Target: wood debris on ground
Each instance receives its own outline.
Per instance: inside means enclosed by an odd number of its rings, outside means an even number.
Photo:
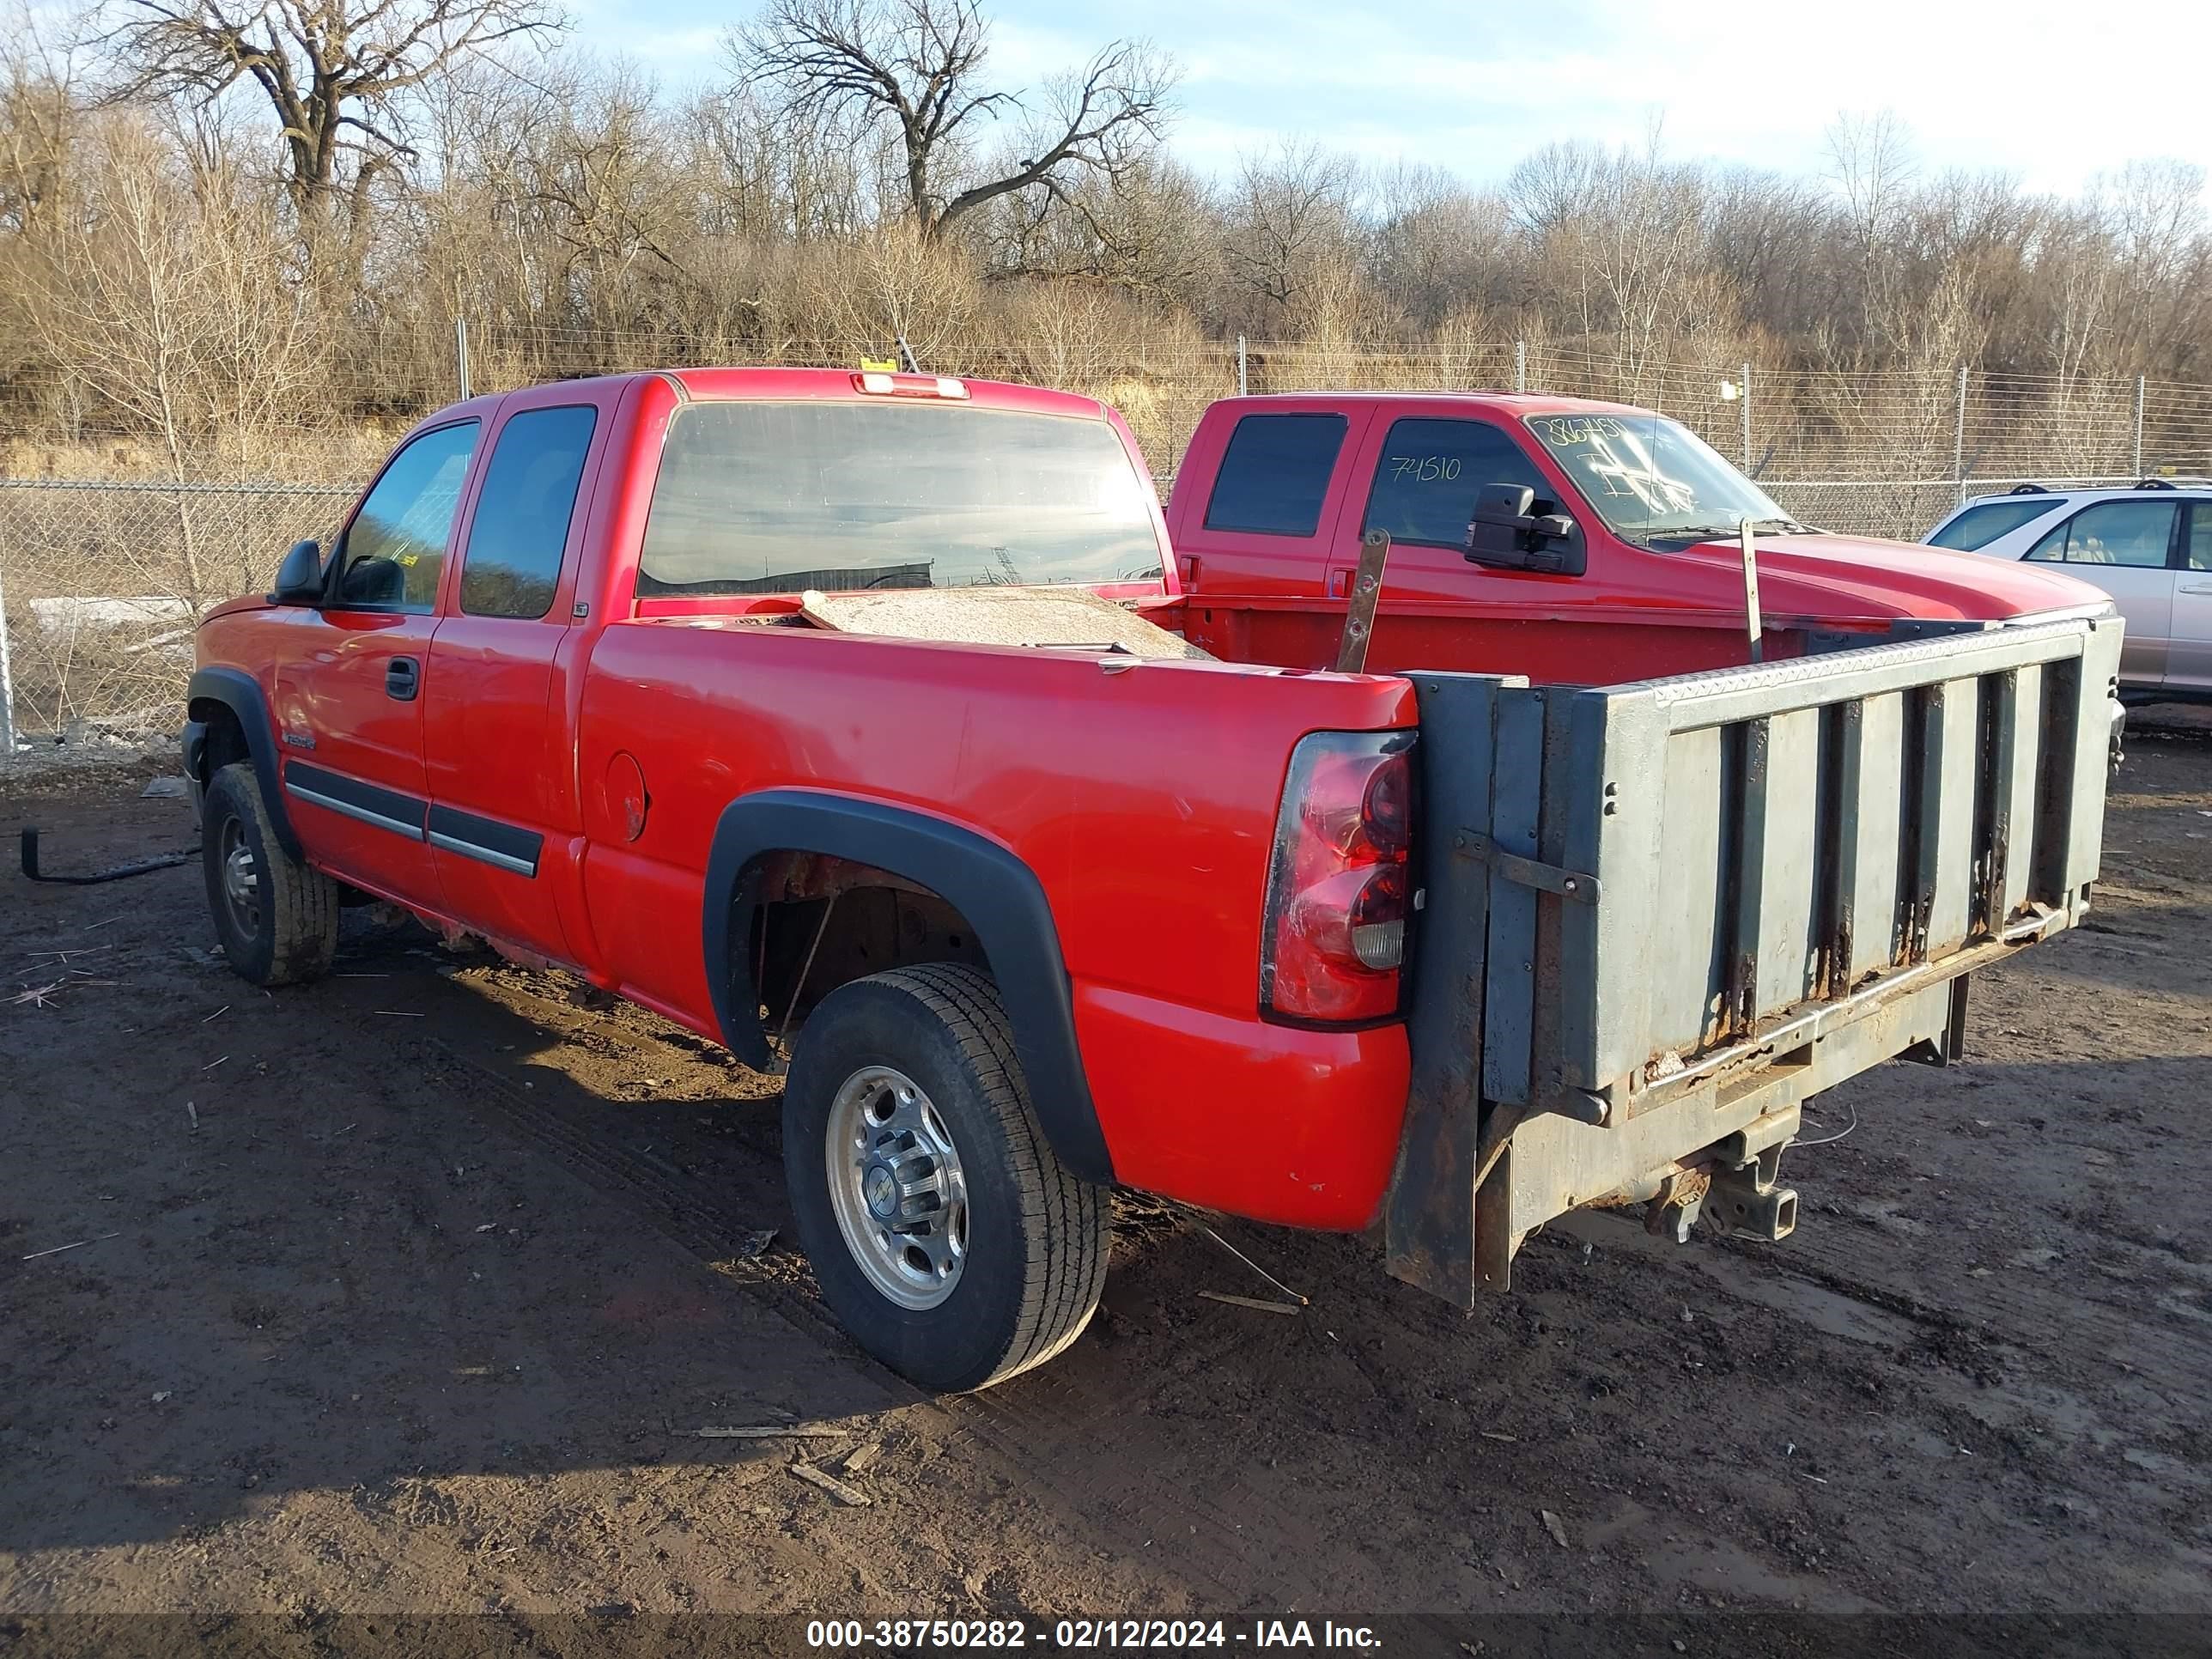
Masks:
[[[1197,1222],[1197,1230],[1251,1270],[1271,1286],[1301,1306],[1310,1305],[1310,1298],[1285,1284],[1211,1227]]]
[[[873,1501],[866,1493],[811,1463],[798,1461],[789,1466],[791,1474],[823,1491],[842,1504],[850,1506],[867,1506]]]
[[[24,1261],[30,1261],[76,1249],[91,1244],[120,1237],[119,1232],[112,1232],[33,1252],[19,1259]]]
[[[1286,1316],[1297,1316],[1302,1310],[1299,1305],[1209,1291],[1200,1291],[1197,1294],[1203,1298],[1231,1305]]]
[[[693,1431],[697,1438],[849,1438],[851,1431],[830,1425],[748,1425],[700,1428]]]

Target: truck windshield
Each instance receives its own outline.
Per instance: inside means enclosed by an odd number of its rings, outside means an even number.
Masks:
[[[1527,424],[1607,525],[1626,540],[1644,543],[1732,533],[1745,519],[1765,529],[1802,529],[1743,474],[1678,422],[1656,415],[1575,414],[1526,416]]]
[[[678,410],[665,438],[642,544],[638,592],[643,594],[724,594],[879,588],[1159,581],[1164,572],[1149,490],[1115,429],[1104,421],[992,410],[960,404],[703,402]]]

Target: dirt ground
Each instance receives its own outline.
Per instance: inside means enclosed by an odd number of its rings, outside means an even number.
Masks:
[[[352,918],[335,977],[273,997],[232,978],[214,953],[197,863],[104,887],[0,886],[0,1641],[114,1648],[120,1614],[191,1613],[182,1640],[234,1620],[307,1643],[345,1614],[489,1612],[546,1632],[659,1614],[732,1611],[848,1616],[1429,1614],[1447,1636],[1498,1613],[1637,1613],[1690,1622],[1713,1611],[2026,1613],[2039,1620],[2212,1612],[2212,720],[2137,717],[2091,926],[1975,982],[1970,1064],[1947,1071],[1893,1064],[1821,1100],[1784,1170],[1803,1197],[1800,1231],[1784,1244],[1660,1246],[1615,1221],[1577,1218],[1531,1241],[1516,1293],[1466,1317],[1385,1278],[1376,1242],[1221,1224],[1225,1237],[1313,1302],[1297,1317],[1216,1304],[1198,1292],[1270,1293],[1215,1242],[1156,1206],[1126,1206],[1102,1316],[1061,1359],[984,1396],[927,1400],[868,1361],[830,1322],[788,1239],[772,1082],[658,1020],[564,981],[445,951],[417,930]],[[0,796],[0,830],[38,823],[50,867],[87,868],[193,844],[186,803],[139,797],[152,763]],[[866,1449],[851,1507],[789,1471]],[[811,1431],[789,1441],[700,1437],[703,1427],[783,1424]]]

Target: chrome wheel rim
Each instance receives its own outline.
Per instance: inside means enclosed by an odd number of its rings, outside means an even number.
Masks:
[[[852,1074],[838,1090],[829,1112],[825,1144],[826,1168],[833,1209],[849,1253],[875,1289],[901,1307],[921,1311],[941,1304],[957,1287],[966,1258],[968,1218],[963,1172],[952,1138],[927,1096],[909,1077],[888,1066],[868,1066]]]
[[[224,897],[232,921],[242,937],[251,939],[258,935],[260,908],[258,871],[250,843],[240,820],[231,817],[223,823],[220,843],[220,866]]]

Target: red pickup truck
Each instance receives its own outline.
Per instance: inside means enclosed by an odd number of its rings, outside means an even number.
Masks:
[[[1640,678],[1721,666],[1746,660],[1746,593],[1737,536],[1743,520],[1755,525],[1765,655],[1778,658],[1991,623],[2096,601],[2095,593],[2058,572],[1878,540],[1826,535],[1798,523],[1684,425],[1649,410],[1578,399],[1489,393],[1308,393],[1223,399],[1205,412],[1176,477],[1167,518],[1182,588],[1195,599],[1235,599],[1228,611],[1199,620],[1194,636],[1224,655],[1318,666],[1332,661],[1341,616],[1311,602],[1347,596],[1367,530],[1392,537],[1371,648],[1378,660],[1557,681]],[[1534,517],[1563,513],[1565,532],[1469,551],[1469,531],[1481,490],[1499,485],[1530,489]]]
[[[186,729],[213,921],[234,970],[261,985],[311,980],[331,962],[343,906],[380,898],[611,989],[786,1076],[784,1152],[796,1228],[829,1303],[868,1349],[930,1387],[975,1389],[1045,1359],[1080,1333],[1101,1291],[1113,1183],[1274,1223],[1384,1232],[1391,1271],[1464,1304],[1498,1285],[1529,1229],[1578,1206],[1628,1206],[1679,1237],[1695,1218],[1779,1237],[1795,1218],[1775,1165],[1806,1096],[1893,1055],[1956,1054],[1966,973],[2080,919],[2097,865],[2118,626],[2068,586],[2014,626],[1637,684],[1545,688],[1504,673],[1311,672],[1267,629],[1329,629],[1342,605],[1324,598],[1185,599],[1141,457],[1113,411],[1073,395],[915,374],[716,368],[568,382],[467,401],[427,419],[399,445],[325,548],[295,545],[269,594],[221,605],[199,627]],[[818,626],[821,590],[877,599],[919,588],[956,615],[1040,589],[1213,644],[1215,657],[993,634],[926,639]],[[1595,623],[1528,617],[1522,636],[1559,629],[1602,680],[1646,629],[1630,605]]]

